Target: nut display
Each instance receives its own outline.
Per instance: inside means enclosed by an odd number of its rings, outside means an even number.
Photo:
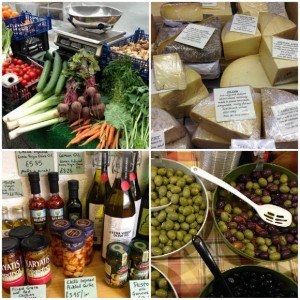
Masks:
[[[172,288],[166,278],[157,270],[152,268],[151,271],[151,297],[154,298],[175,298],[176,296]]]

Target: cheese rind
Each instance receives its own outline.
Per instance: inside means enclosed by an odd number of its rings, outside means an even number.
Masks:
[[[290,60],[277,58],[272,58],[273,46],[273,37],[269,36],[265,36],[262,40],[259,52],[261,62],[265,72],[269,80],[272,85],[277,85],[294,82],[298,82],[298,61],[294,60]]]

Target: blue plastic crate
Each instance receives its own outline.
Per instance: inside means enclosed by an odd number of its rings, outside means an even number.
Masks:
[[[38,35],[38,34],[46,32],[52,29],[52,25],[51,18],[50,16],[35,16],[30,13],[26,11],[27,12],[21,12],[20,16],[19,16],[12,18],[4,19],[4,20],[6,27],[12,30],[14,34],[13,36],[13,40],[18,41],[31,37]],[[32,24],[22,25],[28,19],[31,23]]]
[[[127,45],[131,42],[135,43],[139,40],[143,39],[144,40],[148,40],[149,42],[149,35],[144,33],[144,30],[138,29],[137,29],[134,34],[129,36],[125,38],[112,43],[108,43],[103,45],[102,49],[101,60],[101,66],[105,66],[111,61],[125,56],[125,54],[119,53],[112,50],[111,51],[111,47],[116,46],[122,46]],[[135,68],[135,69],[139,71],[141,77],[148,79],[149,77],[149,60],[146,60],[138,58],[132,56],[128,56],[133,63]]]

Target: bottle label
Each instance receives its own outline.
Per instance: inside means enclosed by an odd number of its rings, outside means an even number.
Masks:
[[[131,265],[130,274],[130,279],[137,280],[148,279],[149,275],[149,262],[141,262],[135,261],[133,260]]]
[[[69,213],[69,219],[71,223],[72,221],[72,223],[76,221],[76,220],[80,218],[80,213]]]
[[[45,224],[46,222],[46,209],[41,209],[43,210],[31,210],[31,214],[33,221],[34,224],[39,224],[37,225]]]
[[[21,257],[20,252],[16,252],[8,255],[4,255],[3,257],[2,272],[2,281],[8,283],[12,283],[17,280],[24,276],[24,271]]]
[[[102,204],[94,204],[90,203],[89,206],[89,219],[93,221],[94,223],[94,243],[95,245],[99,245],[102,244],[103,231],[104,221],[104,205]]]
[[[107,245],[113,242],[120,242],[129,245],[129,244],[133,237],[134,224],[135,220],[135,215],[131,217],[125,218],[120,218],[112,217],[108,215],[105,215],[104,222],[104,230],[103,245],[102,256],[106,259]]]
[[[128,266],[119,267],[112,265],[111,265],[106,262],[105,265],[105,280],[108,285],[115,287],[121,287],[127,282],[128,278]]]
[[[57,209],[49,209],[51,221],[58,220],[59,220],[63,219],[64,211],[64,209],[63,208],[59,208]]]
[[[138,234],[146,236],[149,236],[149,209],[143,208],[142,213],[140,220],[138,231]]]
[[[51,272],[50,265],[50,259],[48,253],[49,252],[44,249],[43,250],[34,252],[28,252],[25,254],[25,258],[26,272],[27,276],[36,279],[45,277]],[[39,258],[40,256],[40,259],[36,259]]]
[[[135,217],[136,215],[134,227],[133,237],[137,236],[136,235],[137,229],[138,224],[139,214],[141,203],[141,199],[137,199],[139,200],[134,201],[135,205]]]

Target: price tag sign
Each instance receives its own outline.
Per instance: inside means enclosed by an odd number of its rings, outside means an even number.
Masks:
[[[85,172],[84,153],[82,152],[59,152],[58,155],[58,170],[59,174],[82,174]]]
[[[97,292],[96,279],[95,275],[90,277],[73,278],[65,279],[65,298],[97,298]]]
[[[21,180],[17,179],[19,180],[3,180],[2,183],[2,198],[5,199],[14,198],[23,197],[23,192]]]
[[[237,87],[232,87],[226,88],[214,89],[214,98],[215,104],[216,118],[217,122],[232,121],[252,119],[256,118],[252,96],[250,86],[239,86]]]
[[[230,31],[237,32],[254,35],[255,34],[256,34],[258,19],[257,17],[253,16],[243,15],[239,14],[235,14],[231,25]]]
[[[130,282],[129,280],[130,288],[130,298],[151,298],[150,295],[150,287],[149,280],[131,280]]]
[[[243,140],[244,139],[232,139],[231,142],[231,149],[269,149],[267,150],[273,149],[271,150],[276,149],[275,142],[274,140],[270,139],[251,140],[247,139]]]
[[[27,286],[11,287],[10,290],[11,298],[46,298],[46,285],[31,285]]]
[[[298,60],[298,41],[290,40],[274,37],[273,36],[272,43],[272,57],[290,60]]]
[[[156,131],[151,133],[151,148],[154,149],[165,149],[165,140],[164,131]]]
[[[289,102],[289,103],[273,106],[271,108],[276,120],[279,128],[282,134],[285,135],[294,134],[298,132],[298,101]]]
[[[215,30],[215,28],[208,27],[206,26],[193,24],[189,24],[178,36],[175,40],[177,42],[198,48],[203,49],[211,37]]]
[[[39,172],[41,176],[42,175],[46,175],[49,172],[54,171],[54,161],[53,152],[49,151],[16,151],[16,154],[18,169],[19,176],[27,176],[29,172]]]

